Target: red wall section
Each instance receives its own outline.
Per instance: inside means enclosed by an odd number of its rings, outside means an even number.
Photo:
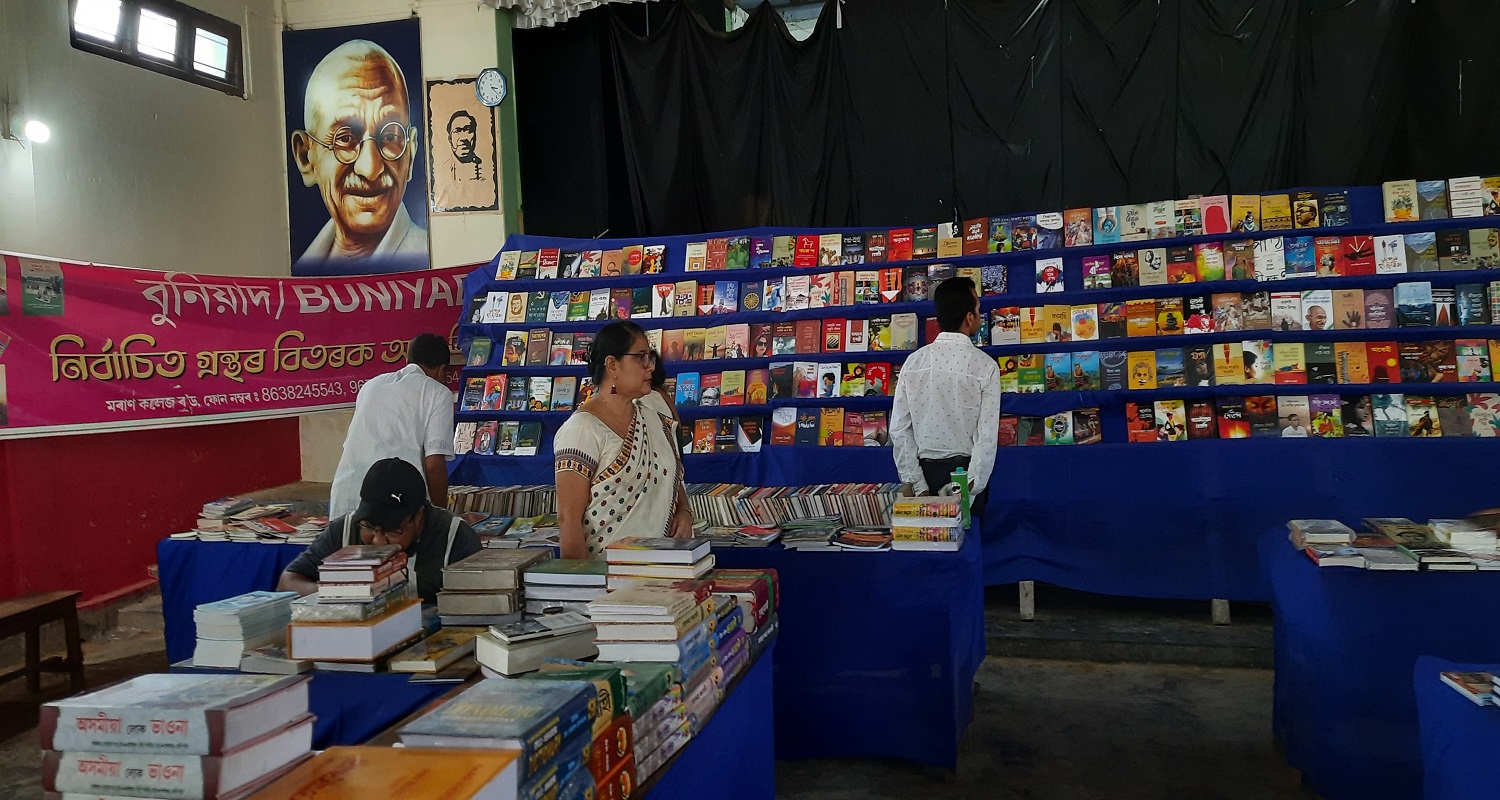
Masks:
[[[300,476],[299,426],[296,417],[229,424],[5,441],[0,443],[0,497],[5,501],[0,513],[0,599],[38,591],[82,590],[84,602],[145,582],[159,540],[172,532],[191,529],[203,502],[222,496],[297,481]]]

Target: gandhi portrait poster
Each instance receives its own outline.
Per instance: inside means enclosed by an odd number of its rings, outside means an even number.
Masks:
[[[293,276],[348,275],[426,269],[429,265],[426,203],[427,185],[419,20],[413,19],[378,24],[285,32],[283,38],[289,216]]]
[[[427,82],[428,131],[426,141],[430,143],[427,152],[432,191],[432,212],[453,212],[495,211],[499,209],[496,158],[494,113],[477,99],[474,78]]]

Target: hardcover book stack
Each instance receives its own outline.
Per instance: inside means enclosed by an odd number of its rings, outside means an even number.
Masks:
[[[504,534],[491,537],[484,541],[484,547],[498,549],[535,548],[543,548],[555,557],[560,555],[560,531],[555,514],[550,513],[533,517],[517,518],[508,527]]]
[[[607,566],[604,562],[593,559],[547,559],[528,567],[524,574],[524,589],[525,613],[533,615],[566,611],[587,614],[587,603],[606,595]]]
[[[604,553],[607,566],[606,585],[610,590],[652,584],[670,584],[676,581],[702,579],[713,569],[715,561],[709,540],[696,538],[682,539],[654,537],[627,537],[608,544]]]
[[[781,540],[784,547],[793,550],[838,551],[838,547],[831,542],[832,538],[843,530],[842,520],[835,516],[822,516],[789,520],[783,523]]]
[[[955,496],[928,496],[924,497],[904,497],[895,499],[891,527],[892,549],[899,551],[932,551],[955,552],[961,548],[965,533],[962,523],[961,497]]]
[[[373,672],[384,669],[390,656],[416,640],[422,632],[421,606],[407,579],[406,555],[396,545],[358,545],[343,548],[326,558],[319,569],[319,592],[294,601],[288,637],[288,655],[293,659],[313,661],[319,670]]]
[[[517,797],[518,750],[443,750],[428,748],[358,747],[332,747],[305,762],[258,793],[255,800],[358,800],[381,797],[405,800],[512,800]]]
[[[141,676],[106,688],[41,706],[42,789],[68,796],[111,796],[239,800],[272,782],[309,756],[314,718],[308,711],[307,678],[234,675],[167,674]]]
[[[712,679],[717,657],[711,641],[716,618],[711,581],[688,581],[679,587],[651,586],[617,590],[590,604],[590,613],[595,622],[600,661],[666,663],[675,666],[683,689],[683,702],[695,733],[718,703],[717,687]]]
[[[602,679],[608,679],[612,691],[619,687],[612,681],[615,674],[623,677],[625,710],[631,722],[631,742],[635,763],[635,776],[638,784],[644,782],[687,742],[691,736],[677,670],[672,665],[651,663],[589,663],[573,661],[552,661],[543,665],[540,671],[526,677],[533,679],[568,679],[593,681],[597,687]]]
[[[514,549],[492,549],[488,548],[443,568],[444,585],[437,598],[438,613],[443,626],[480,626],[506,623],[519,620],[522,609],[522,573],[526,568],[552,557],[549,551],[536,548]]]
[[[197,637],[193,660],[194,666],[230,669],[239,669],[246,652],[285,643],[288,624],[291,618],[291,604],[298,596],[292,592],[256,591],[196,607],[193,614]]]
[[[517,621],[491,626],[476,639],[476,657],[487,677],[513,676],[536,670],[549,658],[578,659],[596,656],[593,624],[587,616],[572,611],[551,614],[527,615]]]
[[[625,800],[635,785],[633,749],[597,739],[595,732],[613,739],[619,731],[629,740],[628,718],[616,727],[613,703],[600,703],[595,683],[578,680],[484,680],[462,692],[453,699],[402,728],[398,734],[406,748],[502,749],[519,751],[516,798],[587,798]]]

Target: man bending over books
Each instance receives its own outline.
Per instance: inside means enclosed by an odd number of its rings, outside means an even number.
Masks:
[[[903,366],[894,399],[890,425],[893,454],[901,481],[911,484],[918,494],[935,493],[950,482],[950,474],[961,466],[967,470],[972,510],[982,512],[997,451],[1000,402],[999,368],[995,360],[976,347],[969,338],[979,329],[981,311],[972,279],[957,276],[941,282],[934,293],[936,315],[941,331],[934,341],[912,353]]]
[[[359,495],[360,503],[352,513],[332,520],[327,528],[280,576],[278,590],[307,595],[317,592],[319,568],[324,559],[346,546],[357,545],[397,545],[406,553],[408,575],[415,578],[417,591],[424,603],[435,603],[443,582],[443,567],[480,551],[482,547],[478,535],[469,524],[446,510],[432,505],[428,499],[428,488],[421,471],[401,458],[387,458],[374,463],[365,474]]]

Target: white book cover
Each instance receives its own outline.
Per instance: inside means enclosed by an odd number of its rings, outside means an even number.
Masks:
[[[1261,281],[1283,280],[1286,276],[1283,237],[1271,237],[1266,239],[1256,240],[1254,246],[1254,266],[1256,280]]]
[[[1402,234],[1375,236],[1376,274],[1405,274],[1408,270],[1406,251]]]

